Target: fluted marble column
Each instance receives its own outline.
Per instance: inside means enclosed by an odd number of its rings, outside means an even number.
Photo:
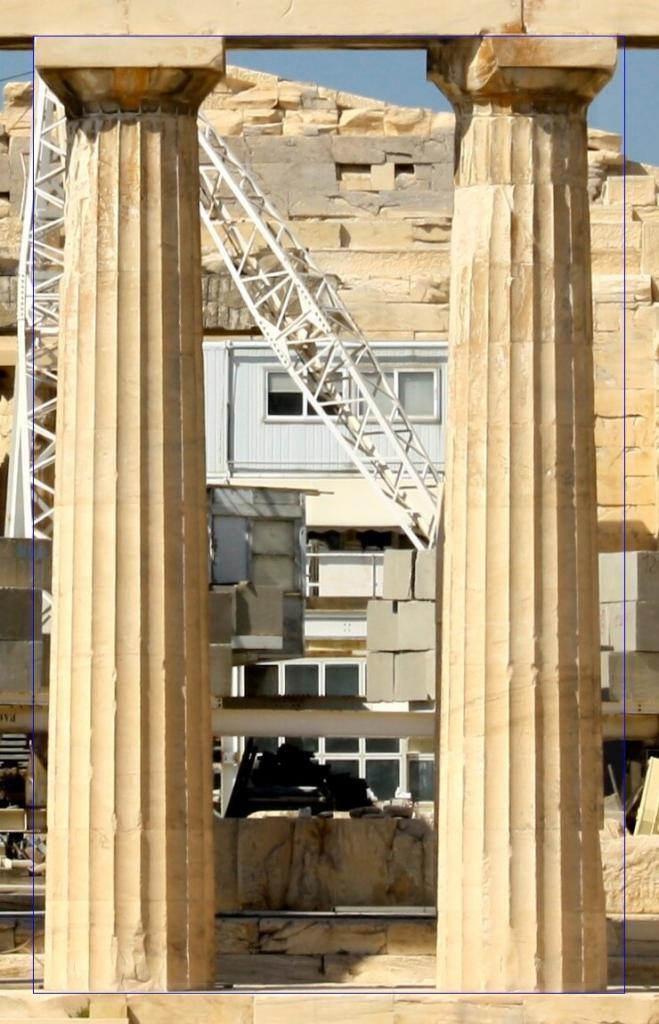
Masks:
[[[598,834],[602,787],[591,300],[586,114],[588,102],[610,77],[617,54],[614,40],[495,38],[454,40],[430,50],[429,75],[452,101],[456,112],[456,187],[451,249],[450,380],[439,751],[438,984],[441,989],[487,991],[589,991],[606,986],[605,916]]]
[[[208,986],[213,977],[212,771],[207,622],[208,555],[205,490],[197,106],[222,74],[222,48],[218,40],[50,40],[38,42],[35,60],[43,77],[66,104],[71,133],[66,205],[65,267],[61,303],[53,585],[54,609],[50,707],[45,987],[60,990],[183,990]]]

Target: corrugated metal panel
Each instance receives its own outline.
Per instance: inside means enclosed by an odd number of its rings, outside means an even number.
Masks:
[[[222,475],[228,470],[230,474],[328,473],[353,471],[353,465],[322,422],[307,418],[274,421],[266,417],[266,372],[279,369],[276,359],[268,348],[258,344],[219,344],[210,342],[205,345],[206,384],[207,470],[209,480]],[[410,367],[437,368],[439,373],[441,419],[445,420],[446,394],[445,372],[446,356],[445,347],[425,344],[378,348],[377,353],[383,367],[397,368]],[[414,426],[433,461],[441,465],[444,459],[444,422],[419,422]]]
[[[227,455],[228,447],[227,426],[229,421],[227,401],[229,354],[226,344],[206,343],[204,347],[204,376],[206,439],[206,470],[208,479],[212,480],[225,479],[228,474]]]

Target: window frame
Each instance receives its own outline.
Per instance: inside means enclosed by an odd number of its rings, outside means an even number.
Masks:
[[[325,750],[327,737],[319,736],[317,746],[313,754],[321,765],[329,762],[358,762],[360,777],[366,778],[366,765],[368,761],[394,761],[398,763],[398,788],[403,792],[409,792],[409,766],[411,761],[425,760],[435,762],[435,755],[409,751],[409,738],[399,738],[399,751],[379,752],[366,750],[366,740],[370,737],[350,737],[358,740],[358,747],[357,751],[333,752]],[[305,658],[282,662],[259,663],[259,668],[268,665],[276,666],[278,675],[277,692],[279,696],[285,696],[285,674],[287,665],[315,665],[318,670],[318,696],[325,697],[326,668],[341,665],[357,666],[359,674],[359,682],[358,695],[365,700],[366,680],[366,659],[352,658]],[[250,666],[245,666],[239,670],[239,694],[244,697],[245,689],[245,669]],[[277,736],[277,741],[279,745],[285,741],[285,736]]]
[[[292,391],[298,386],[282,366],[267,365],[263,368],[263,423],[294,424],[299,423],[325,425],[322,416],[314,411],[308,411],[313,408],[306,394],[300,390],[302,401],[302,413],[298,415],[280,415],[268,413],[269,383],[270,374],[281,374],[289,377]],[[330,419],[336,418],[328,413]]]
[[[420,365],[414,366],[408,364],[394,368],[395,393],[402,407],[402,401],[400,387],[400,377],[416,373],[431,374],[433,379],[433,412],[429,414],[411,414],[404,410],[409,421],[413,423],[442,423],[441,372],[441,368],[437,366]],[[383,373],[388,373],[387,368],[383,366]]]

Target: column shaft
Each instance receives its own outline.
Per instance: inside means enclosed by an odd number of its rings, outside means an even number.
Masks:
[[[449,397],[439,755],[438,984],[441,989],[487,991],[597,991],[606,985],[605,917],[598,834],[602,783],[590,259],[585,116],[587,101],[610,71],[569,69],[574,43],[563,41],[538,68],[524,67],[524,41],[501,41],[510,49],[498,51],[496,41],[462,40],[438,48],[431,74],[456,105],[456,185],[451,254]],[[567,67],[553,67],[567,51]]]
[[[208,552],[206,520],[197,135],[194,113],[156,112],[84,113],[74,122],[68,181],[60,346],[54,552],[54,608],[50,724],[50,765],[46,937],[46,988],[79,990],[186,989],[208,986],[213,976],[212,775],[207,620]]]

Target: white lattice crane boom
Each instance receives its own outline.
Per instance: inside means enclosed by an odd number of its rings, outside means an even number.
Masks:
[[[328,276],[318,268],[250,173],[231,152],[207,121],[200,117],[200,211],[203,222],[251,316],[279,360],[356,467],[388,501],[395,519],[417,548],[433,544],[436,533],[440,477],[373,353]],[[27,181],[19,274],[19,341],[16,426],[10,464],[10,481],[6,533],[18,536],[34,536],[50,536],[52,531],[59,308],[59,284],[63,269],[64,192],[66,164],[65,116],[58,102],[37,78],[30,174]]]

